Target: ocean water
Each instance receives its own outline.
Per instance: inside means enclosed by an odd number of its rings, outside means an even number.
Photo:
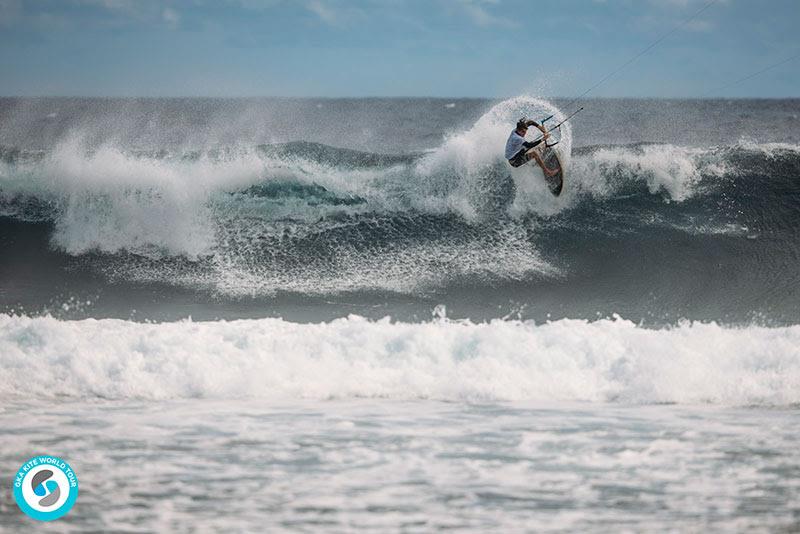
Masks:
[[[71,514],[45,527],[55,531],[506,531],[789,531],[800,529],[800,213],[800,100],[593,100],[557,135],[567,174],[563,195],[551,196],[538,169],[512,169],[501,159],[505,139],[517,117],[566,116],[565,101],[523,95],[504,100],[378,99],[0,99],[0,467],[9,481],[20,464],[37,453],[65,458],[80,477],[80,497]],[[16,532],[32,527],[13,502],[10,482],[0,488],[0,527]]]

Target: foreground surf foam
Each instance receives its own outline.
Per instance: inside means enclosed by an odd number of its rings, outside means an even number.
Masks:
[[[664,330],[645,329],[623,319],[594,321],[562,320],[544,324],[499,320],[483,324],[443,321],[415,324],[370,321],[354,316],[323,324],[297,324],[278,319],[147,324],[115,320],[60,321],[53,318],[0,315],[0,398],[134,398],[153,399],[199,397],[307,398],[320,399],[363,397],[481,401],[525,400],[642,403],[706,403],[728,405],[790,405],[800,402],[800,326],[728,328],[714,324],[688,323]]]

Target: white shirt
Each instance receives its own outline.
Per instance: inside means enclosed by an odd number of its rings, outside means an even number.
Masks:
[[[516,130],[513,130],[510,135],[507,141],[505,149],[505,158],[508,160],[512,159],[523,147],[523,143],[525,143],[525,138],[517,133]]]

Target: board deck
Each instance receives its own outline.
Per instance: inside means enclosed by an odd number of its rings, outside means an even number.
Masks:
[[[558,173],[552,176],[547,176],[545,173],[545,180],[549,189],[553,195],[558,196],[560,195],[563,188],[564,170],[557,152],[554,148],[545,146],[541,151],[542,160],[549,169],[558,170]]]

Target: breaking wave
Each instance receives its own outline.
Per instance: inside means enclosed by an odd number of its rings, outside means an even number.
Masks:
[[[433,152],[403,155],[382,155],[304,142],[183,152],[122,150],[110,145],[89,148],[76,136],[47,151],[26,151],[8,147],[0,149],[0,214],[9,220],[51,223],[51,247],[75,257],[88,256],[109,279],[160,281],[229,294],[268,294],[284,290],[305,293],[325,293],[363,289],[414,291],[470,278],[489,282],[563,276],[569,267],[555,262],[547,242],[581,239],[591,243],[598,232],[610,238],[636,234],[653,237],[647,246],[664,247],[658,232],[668,230],[693,235],[750,238],[796,231],[799,192],[800,148],[792,145],[741,143],[735,146],[688,148],[663,143],[572,148],[571,130],[565,126],[558,147],[568,167],[566,191],[558,199],[548,193],[539,170],[530,165],[511,170],[500,154],[509,125],[518,115],[562,117],[559,110],[542,100],[520,96],[497,104],[465,131],[453,133]]]
[[[649,330],[622,319],[594,321],[561,320],[546,324],[499,320],[481,324],[442,320],[419,324],[372,321],[353,316],[328,323],[298,324],[276,319],[146,324],[107,319],[75,321],[0,315],[0,368],[4,369],[0,398],[134,398],[157,399],[198,397],[221,398],[372,398],[486,401],[518,400],[635,403],[703,403],[729,405],[792,405],[800,403],[800,327],[766,328],[761,327],[727,328],[716,324],[686,323],[665,330]]]

